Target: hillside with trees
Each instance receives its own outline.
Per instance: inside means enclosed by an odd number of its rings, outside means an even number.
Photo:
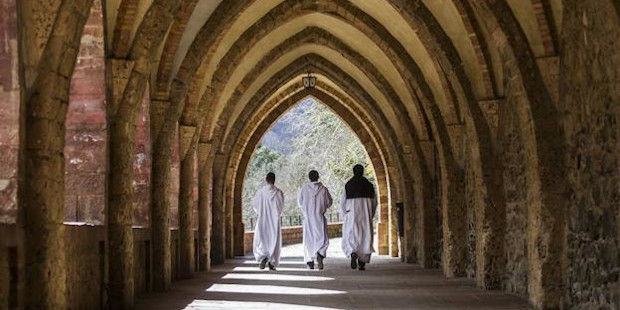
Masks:
[[[352,176],[352,166],[359,163],[365,165],[367,177],[374,183],[374,171],[363,146],[357,137],[345,123],[327,107],[309,97],[284,114],[265,136],[256,150],[247,170],[243,191],[243,217],[246,229],[250,229],[255,215],[250,203],[252,196],[264,183],[265,175],[269,172],[276,173],[276,186],[283,190],[285,198],[285,208],[283,214],[283,225],[294,225],[301,214],[296,202],[297,193],[301,186],[308,181],[308,171],[317,170],[320,175],[320,180],[330,191],[334,199],[334,204],[328,212],[327,218],[336,219],[345,182]]]

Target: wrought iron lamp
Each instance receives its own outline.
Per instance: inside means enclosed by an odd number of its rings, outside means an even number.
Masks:
[[[302,77],[302,81],[305,88],[309,89],[310,88],[314,88],[316,85],[317,78],[309,72],[308,73],[306,76]]]

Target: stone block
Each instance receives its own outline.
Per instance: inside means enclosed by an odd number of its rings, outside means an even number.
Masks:
[[[103,193],[105,186],[105,175],[98,173],[81,173],[79,174],[74,174],[66,175],[65,180],[65,187],[66,191],[71,193],[75,195],[85,195]]]
[[[78,203],[78,196],[76,195],[65,195],[64,213],[64,217],[63,217],[65,222],[76,222],[78,221],[77,217]]]
[[[16,178],[6,179],[0,178],[0,223],[15,223],[17,216],[17,182]]]
[[[86,195],[84,196],[77,196],[77,217],[76,221],[83,222],[95,225],[105,225],[105,197],[102,195]]]

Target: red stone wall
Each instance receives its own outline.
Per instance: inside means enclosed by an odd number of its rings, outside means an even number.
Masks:
[[[67,116],[67,125],[65,153],[65,177],[66,187],[65,222],[84,222],[97,225],[104,224],[105,218],[106,146],[106,103],[103,14],[100,0],[95,0],[90,17],[84,29],[81,46],[72,80],[70,101]],[[149,97],[147,88],[136,122],[136,134],[134,148],[134,174],[133,178],[134,194],[134,224],[138,226],[148,226],[148,212],[150,197],[150,167],[151,163],[149,121]]]
[[[148,86],[136,120],[136,130],[134,144],[133,182],[134,195],[133,209],[133,223],[137,226],[148,226],[149,222],[150,186],[151,158],[150,123],[149,105],[150,101]]]
[[[93,6],[90,17],[85,26],[75,69],[72,79],[69,105],[67,115],[65,142],[65,222],[84,222],[99,225],[104,223],[105,205],[106,145],[105,69],[104,50],[104,37],[103,14],[100,0],[96,0]]]
[[[17,161],[19,137],[18,133],[19,125],[19,105],[20,101],[19,82],[17,39],[17,15],[15,0],[0,0],[0,155],[0,223],[15,223],[17,213]]]

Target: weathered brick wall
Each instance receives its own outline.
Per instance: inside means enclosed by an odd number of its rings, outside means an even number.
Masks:
[[[568,146],[567,162],[569,187],[568,252],[568,289],[567,296],[571,309],[620,309],[620,284],[619,279],[620,257],[620,124],[620,18],[616,0],[601,0],[597,1],[565,1],[564,29],[562,37],[561,92],[560,106],[565,116],[564,125]]]
[[[302,226],[296,226],[292,227],[282,227],[282,244],[287,245],[301,243],[303,240],[303,235]],[[342,223],[334,223],[332,224],[328,224],[328,233],[330,238],[336,238],[342,236]],[[254,232],[252,231],[246,231],[244,237],[244,247],[246,254],[252,251],[253,244]]]
[[[17,209],[17,162],[19,137],[18,133],[19,127],[19,106],[20,101],[18,61],[17,21],[16,0],[0,0],[0,153],[2,157],[0,161],[0,223],[12,223],[16,221]]]
[[[105,68],[103,35],[104,31],[101,1],[97,0],[93,5],[90,17],[85,26],[76,65],[71,84],[70,99],[66,119],[65,150],[65,197],[64,220],[70,222],[84,222],[99,225],[104,223],[105,204],[106,146]]]

